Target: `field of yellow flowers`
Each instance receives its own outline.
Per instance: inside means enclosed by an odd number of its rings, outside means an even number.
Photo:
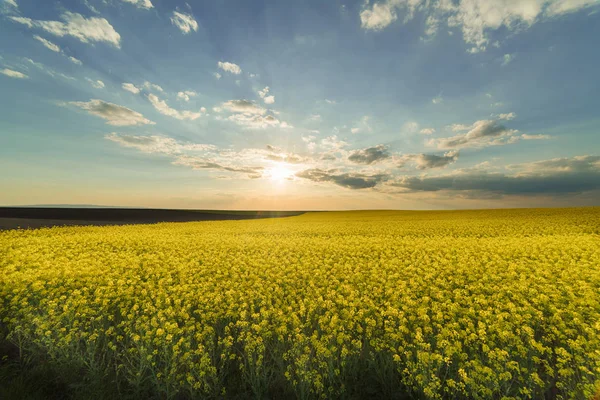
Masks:
[[[591,399],[600,390],[600,208],[423,212],[382,211],[309,213],[296,217],[260,220],[178,223],[113,227],[74,227],[0,232],[0,339],[4,353],[1,380],[21,383],[21,388],[5,388],[4,399],[41,385],[79,398],[299,398],[532,399]]]

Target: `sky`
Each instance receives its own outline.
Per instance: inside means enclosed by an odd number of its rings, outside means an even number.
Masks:
[[[147,0],[0,0],[0,205],[75,204],[200,209],[445,209],[600,205],[600,45],[600,0],[333,0],[279,1],[215,0],[211,1]]]

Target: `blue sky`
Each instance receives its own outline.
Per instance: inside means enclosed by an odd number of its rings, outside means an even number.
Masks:
[[[0,204],[88,204],[180,208],[263,209],[341,209],[372,208],[423,209],[579,205],[600,205],[600,80],[597,67],[600,63],[600,2],[596,0],[493,0],[281,1],[212,1],[106,0],[64,1],[0,0]]]

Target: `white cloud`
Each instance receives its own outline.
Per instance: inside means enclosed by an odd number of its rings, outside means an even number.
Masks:
[[[125,107],[97,99],[92,99],[87,102],[71,102],[67,103],[78,107],[86,111],[91,114],[105,119],[107,124],[117,126],[152,125],[156,123],[147,119],[140,113]]]
[[[337,135],[333,135],[325,138],[321,140],[321,146],[335,151],[340,150],[348,146],[349,144],[343,140],[339,139]]]
[[[443,99],[441,95],[440,95],[436,96],[436,97],[432,99],[432,103],[435,104],[441,104],[443,101]]]
[[[180,100],[188,102],[192,96],[193,97],[197,95],[198,94],[194,91],[180,91],[179,93],[178,91],[177,98]]]
[[[454,124],[450,126],[450,128],[453,132],[457,132],[464,131],[468,130],[472,128],[472,125],[458,124]]]
[[[163,88],[160,86],[152,83],[146,80],[142,86],[142,88],[146,89],[148,91],[155,90],[160,92],[164,92]]]
[[[360,128],[351,128],[351,132],[352,134],[356,134],[360,132]]]
[[[168,105],[164,100],[160,100],[158,97],[153,94],[148,94],[148,98],[151,103],[156,110],[162,114],[181,120],[194,120],[202,116],[202,112],[179,111],[168,106]]]
[[[172,18],[170,18],[172,23],[180,29],[184,34],[188,34],[192,31],[198,31],[198,24],[194,18],[193,15],[179,12],[174,10]]]
[[[433,128],[424,128],[420,130],[420,134],[426,135],[430,135],[434,133],[435,133],[436,130]]]
[[[52,51],[57,52],[61,52],[61,50],[59,46],[44,38],[38,35],[34,35],[33,38],[38,41],[42,43],[44,46]]]
[[[381,3],[376,3],[369,9],[365,9],[360,13],[361,27],[368,30],[381,30],[397,20],[397,14],[394,5],[390,2],[385,2]]]
[[[518,137],[514,135],[519,131],[510,129],[493,120],[481,120],[476,122],[468,128],[468,133],[460,134],[447,138],[431,139],[428,144],[435,145],[439,148],[464,148],[471,147],[478,148],[497,145],[503,145],[513,143],[518,141]],[[463,126],[459,126],[462,131]]]
[[[552,138],[550,137],[552,136],[542,134],[532,135],[527,134],[523,134],[519,137],[523,140],[544,140]]]
[[[515,54],[504,54],[501,65],[504,66],[508,65],[509,63],[513,61],[516,56]]]
[[[74,64],[81,65],[83,64],[82,61],[72,56],[70,56],[68,57],[70,61],[74,63]]]
[[[335,100],[325,99],[325,101],[327,104],[331,104],[333,105],[338,103]]]
[[[232,112],[238,113],[242,113],[252,115],[252,114],[261,115],[265,114],[267,110],[251,101],[241,99],[243,100],[231,100],[223,103],[221,107]]]
[[[222,75],[220,73],[216,72],[213,73],[214,77],[218,80],[221,79]]]
[[[121,0],[123,1],[132,4],[136,5],[139,8],[148,9],[153,8],[153,5],[150,0]]]
[[[431,15],[426,19],[425,41],[426,40],[431,40],[437,33],[439,28],[440,20],[435,17]]]
[[[120,35],[116,32],[111,24],[104,18],[93,17],[89,18],[85,18],[81,14],[69,12],[65,12],[61,16],[62,21],[53,21],[33,20],[29,18],[19,17],[9,17],[12,21],[26,25],[30,28],[38,28],[59,37],[72,36],[85,43],[96,42],[106,42],[120,49]]]
[[[247,114],[234,114],[226,118],[230,121],[234,122],[239,125],[244,126],[251,129],[263,129],[269,127],[291,128],[292,126],[283,121],[278,120],[278,119],[271,115]]]
[[[239,65],[233,63],[227,62],[222,62],[220,60],[217,64],[220,69],[227,72],[237,75],[241,74],[242,70]],[[219,76],[217,79],[221,78]]]
[[[7,3],[10,7],[11,6],[15,8],[18,8],[18,6],[15,0],[4,0],[6,5]]]
[[[429,37],[436,32],[439,20],[444,20],[450,28],[459,28],[462,32],[464,41],[471,46],[469,52],[474,53],[486,50],[490,43],[489,32],[504,29],[510,33],[531,26],[540,21],[578,11],[599,4],[598,0],[425,0],[384,0],[375,2],[370,6],[368,0],[360,14],[361,25],[362,29],[378,31],[385,28],[403,16],[403,21],[407,22],[413,18],[416,12],[421,12],[427,16],[425,20],[425,35]]]
[[[140,90],[142,90],[131,83],[123,83],[122,86],[123,89],[130,92],[134,94],[136,94],[140,93]]]
[[[263,100],[265,104],[271,104],[275,103],[275,97],[272,95],[268,95],[270,90],[268,86],[263,89],[264,90],[259,90],[258,93],[259,95]]]
[[[89,78],[84,78],[95,88],[100,89],[105,87],[105,85],[101,80],[97,80],[95,81]]]
[[[214,145],[204,144],[192,144],[179,142],[172,138],[168,137],[154,135],[148,136],[135,135],[119,134],[114,132],[104,137],[107,139],[117,143],[124,147],[134,148],[146,153],[157,153],[170,154],[174,155],[189,151],[214,151],[217,149]]]
[[[0,73],[11,78],[24,79],[28,78],[28,76],[20,72],[16,71],[7,68],[5,68],[1,70],[0,69]]]
[[[508,113],[499,114],[496,119],[503,120],[508,120],[506,121],[512,120],[516,118],[516,114],[513,112]]]
[[[581,9],[593,6],[598,4],[598,0],[558,0],[550,2],[549,7],[545,10],[545,14],[551,17],[578,11]]]

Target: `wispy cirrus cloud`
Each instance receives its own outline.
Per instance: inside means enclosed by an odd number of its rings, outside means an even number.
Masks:
[[[147,119],[140,113],[123,106],[118,105],[97,99],[92,99],[87,102],[68,102],[67,104],[75,106],[87,112],[92,115],[105,119],[107,124],[116,126],[152,125],[156,123]]]
[[[62,21],[46,20],[32,20],[34,19],[18,16],[12,16],[8,18],[13,21],[27,26],[33,29],[40,29],[58,37],[71,36],[76,38],[84,43],[103,42],[110,44],[120,49],[120,35],[105,18],[94,17],[86,18],[80,14],[67,11],[61,15]]]
[[[92,86],[95,88],[100,89],[104,88],[105,86],[104,82],[100,80],[93,80],[89,78],[86,78],[86,82],[87,80],[90,84]]]
[[[33,66],[39,70],[49,75],[54,78],[59,77],[68,80],[75,80],[75,78],[57,71],[43,64],[44,63],[37,62],[29,58],[25,58],[21,59],[24,61],[23,67],[28,68],[29,66]]]
[[[119,144],[124,147],[133,148],[146,153],[158,153],[176,155],[189,151],[193,152],[200,151],[213,151],[217,150],[216,146],[208,144],[204,144],[182,143],[170,137],[155,135],[148,136],[144,135],[121,134],[114,132],[105,136],[106,139]]]
[[[57,52],[61,52],[61,50],[59,46],[44,38],[38,35],[34,35],[33,38],[41,43],[47,48],[52,51]]]
[[[83,64],[81,60],[77,59],[76,57],[70,56],[67,58],[73,63],[77,65],[81,65],[80,66]]]

